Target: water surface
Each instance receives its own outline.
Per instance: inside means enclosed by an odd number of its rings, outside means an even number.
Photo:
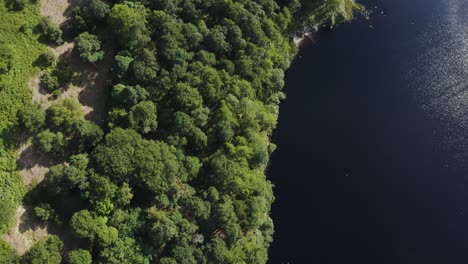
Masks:
[[[314,42],[305,43],[287,75],[285,88],[288,98],[281,107],[279,125],[273,139],[279,147],[273,156],[268,175],[275,185],[276,200],[272,213],[276,228],[275,239],[270,251],[270,262],[274,263],[421,264],[435,263],[446,264],[467,263],[468,257],[468,0],[369,0],[364,3],[375,11],[370,22],[361,19],[333,30],[321,32]]]

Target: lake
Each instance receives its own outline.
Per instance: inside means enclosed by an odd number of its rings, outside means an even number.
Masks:
[[[271,211],[275,226],[275,238],[270,250],[270,263],[411,264],[450,264],[467,263],[468,257],[468,0],[368,0],[363,2],[373,13],[370,20],[360,19],[332,30],[323,30],[313,39],[305,42],[287,74],[285,91],[288,97],[281,106],[279,124],[272,139],[279,146],[271,160],[267,175],[275,185],[276,200]]]

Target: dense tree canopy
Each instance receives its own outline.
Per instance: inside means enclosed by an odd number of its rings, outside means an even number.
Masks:
[[[102,47],[113,46],[107,53],[113,60],[109,67],[112,77],[108,102],[100,102],[108,107],[108,124],[100,127],[85,118],[81,105],[74,99],[57,100],[46,110],[35,104],[29,105],[17,114],[20,126],[33,134],[36,148],[60,160],[60,164],[51,167],[43,182],[33,190],[33,207],[37,219],[53,222],[71,230],[72,235],[84,243],[62,256],[63,243],[55,236],[48,237],[36,244],[23,258],[24,263],[61,263],[62,257],[69,263],[206,263],[266,263],[268,247],[272,241],[273,225],[269,212],[274,199],[272,185],[265,175],[268,160],[275,147],[269,140],[277,122],[279,103],[283,98],[284,74],[296,49],[289,34],[293,15],[297,13],[301,5],[299,1],[252,0],[234,1],[210,0],[119,1],[83,0],[71,10],[70,33],[75,37],[75,49],[83,62],[94,63],[103,59]],[[351,18],[339,12],[353,10],[354,1],[315,1],[309,17],[320,25]],[[56,90],[72,77],[55,68],[55,57],[43,54],[41,67],[46,69],[41,81],[51,90]],[[63,41],[61,29],[45,17],[39,27],[48,43],[59,44]],[[9,47],[0,45],[0,73],[10,71],[14,54]],[[0,261],[9,249],[0,245]],[[63,200],[74,202],[64,207]],[[15,203],[0,203],[0,207],[11,205]]]

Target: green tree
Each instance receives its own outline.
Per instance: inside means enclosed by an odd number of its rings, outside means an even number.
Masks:
[[[101,43],[97,36],[85,32],[79,35],[75,40],[76,45],[75,46],[78,52],[80,57],[83,62],[94,63],[103,59],[105,53],[101,49]]]
[[[73,128],[73,124],[78,121],[82,120],[84,118],[84,114],[79,103],[74,99],[68,98],[53,104],[47,111],[48,115],[48,121],[51,126],[57,129],[60,129],[65,132],[71,132]]]
[[[48,50],[39,56],[38,61],[41,68],[44,69],[54,66],[54,65],[56,62],[56,57],[48,48]]]
[[[122,79],[127,77],[127,74],[129,67],[133,60],[133,58],[128,56],[121,55],[117,55],[114,57],[114,61],[112,67],[112,71],[117,78],[118,79]]]
[[[155,132],[157,128],[158,124],[157,117],[157,111],[156,106],[153,102],[149,101],[145,101],[137,104],[131,108],[129,115],[129,122],[131,127],[136,130],[144,134],[151,132]]]
[[[109,16],[110,25],[118,36],[118,40],[123,47],[133,49],[142,47],[150,41],[147,26],[146,28],[147,9],[142,5],[125,2],[127,3],[114,5]]]
[[[53,91],[57,90],[60,86],[60,82],[58,77],[54,72],[46,71],[41,77],[41,85],[47,89],[49,91]]]
[[[47,129],[37,135],[37,145],[40,150],[47,153],[58,154],[62,153],[63,152],[66,145],[66,142],[64,136],[61,132],[54,133]]]
[[[53,209],[49,206],[51,205],[44,203],[42,203],[40,204],[34,208],[34,210],[36,217],[44,221],[48,221],[53,215]]]
[[[52,235],[54,236],[49,236],[43,239],[33,246],[26,254],[23,258],[23,263],[34,264],[60,264],[62,260],[61,253],[62,248],[63,244],[59,237]]]
[[[36,133],[42,129],[45,123],[46,115],[45,111],[37,104],[26,104],[18,113],[18,117],[21,124],[26,128],[28,132],[33,134]]]
[[[73,123],[73,131],[76,137],[76,140],[78,145],[78,149],[82,151],[89,150],[97,146],[102,139],[104,133],[100,127],[93,123],[89,121],[85,120],[78,120]]]
[[[59,45],[63,44],[62,34],[63,34],[62,30],[52,21],[51,17],[43,17],[40,22],[39,25],[44,37],[45,41],[46,41],[52,44]]]
[[[67,258],[68,264],[92,264],[92,257],[91,253],[88,250],[78,249],[69,252]]]
[[[92,241],[94,240],[99,229],[101,229],[104,223],[92,216],[88,210],[83,210],[78,212],[73,215],[70,221],[70,226],[72,230],[77,237],[82,238],[88,239]]]

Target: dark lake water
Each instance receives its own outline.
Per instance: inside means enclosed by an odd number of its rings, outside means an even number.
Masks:
[[[272,139],[279,146],[272,159],[268,174],[275,187],[276,200],[272,212],[276,230],[275,240],[270,249],[270,263],[409,264],[455,264],[468,263],[468,0],[370,0],[363,2],[374,11],[370,21],[360,19],[332,30],[322,32],[312,41],[305,43],[287,74],[285,88],[288,98],[281,106],[279,126]]]

